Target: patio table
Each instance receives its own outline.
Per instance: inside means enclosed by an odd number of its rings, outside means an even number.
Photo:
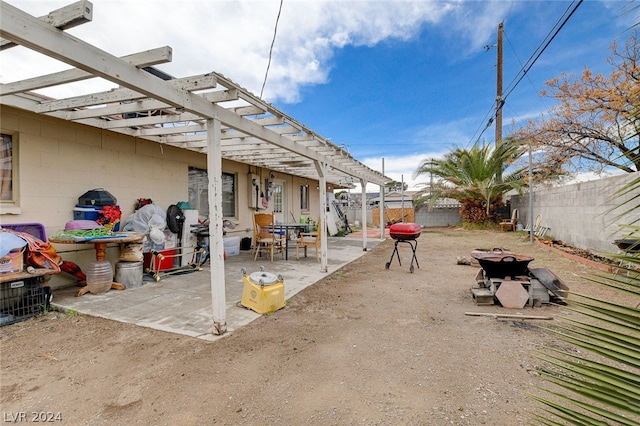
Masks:
[[[138,242],[142,241],[145,236],[144,234],[137,232],[119,232],[112,235],[96,237],[85,237],[81,238],[65,237],[56,238],[56,237],[49,238],[49,242],[56,244],[93,244],[96,254],[96,261],[102,261],[106,260],[106,248],[109,243],[119,244],[121,243]],[[125,286],[122,284],[116,282],[112,282],[111,289],[124,290]],[[76,296],[81,296],[89,291],[88,287],[84,287],[77,292]]]
[[[288,260],[288,256],[289,236],[289,230],[298,230],[296,229],[304,230],[307,226],[307,224],[292,222],[294,223],[277,223],[273,225],[274,229],[285,232],[285,260]]]

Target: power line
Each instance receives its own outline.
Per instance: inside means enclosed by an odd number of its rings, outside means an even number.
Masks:
[[[526,68],[525,70],[524,66],[519,73],[520,75],[517,81],[513,83],[513,87],[509,90],[510,83],[507,87],[507,92],[504,97],[505,100],[513,91],[537,61],[542,54],[564,26],[573,15],[584,0],[579,0],[575,6],[563,20],[559,27],[554,31],[553,35],[549,38],[549,35],[547,35],[548,40],[540,50],[540,45],[532,55],[525,64]],[[567,11],[565,9],[565,13],[561,16],[566,16]],[[558,25],[557,21],[554,28]],[[539,49],[539,51],[536,56],[536,54]],[[527,67],[526,64],[530,64]],[[576,2],[574,1],[572,4]]]
[[[506,32],[505,31],[505,36],[511,49],[511,50],[518,61],[519,65],[520,64],[521,68],[524,68],[524,65],[520,59],[511,42]],[[529,83],[533,89],[536,94],[537,94],[537,90],[533,82],[528,74],[526,76]],[[540,98],[542,104],[544,108],[548,109],[548,108],[543,99]]]
[[[490,127],[493,122],[493,117],[494,113],[493,112],[495,108],[495,103],[489,109],[482,120],[481,123],[476,130],[473,135],[466,147],[472,142],[476,143],[479,141],[485,131]],[[486,119],[488,120],[484,128],[481,132],[480,130]],[[476,140],[475,136],[480,131],[480,133]],[[474,141],[475,138],[475,142]]]
[[[535,50],[525,64],[507,87],[507,92],[502,98],[502,106],[506,101],[507,97],[511,94],[537,61],[541,55],[547,48],[553,40],[583,2],[585,0],[578,0],[577,5],[575,0],[571,2],[571,3],[564,12]],[[493,118],[497,112],[497,106],[492,106],[491,111],[495,111],[474,143],[478,142],[486,130],[490,127],[493,122]],[[475,132],[471,140],[472,142],[475,137]]]
[[[276,20],[272,42],[270,48],[267,67],[265,73],[264,79],[260,93],[260,99],[262,99],[264,89],[266,84],[267,78],[271,63],[273,50],[276,38],[278,26],[283,4],[283,0],[281,0],[280,3],[279,9]]]

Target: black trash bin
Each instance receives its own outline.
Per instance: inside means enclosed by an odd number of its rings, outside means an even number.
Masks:
[[[245,237],[241,239],[240,244],[240,250],[246,251],[251,250],[251,246],[252,240],[250,237]]]

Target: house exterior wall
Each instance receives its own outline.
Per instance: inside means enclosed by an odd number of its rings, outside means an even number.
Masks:
[[[73,210],[82,194],[96,188],[103,188],[115,196],[122,210],[123,221],[132,213],[137,198],[148,198],[164,209],[175,203],[188,200],[188,170],[190,166],[205,169],[207,164],[206,154],[185,150],[79,124],[4,106],[0,110],[0,126],[3,132],[18,132],[18,157],[19,211],[9,215],[4,208],[0,215],[0,224],[36,222],[44,225],[48,238],[63,229],[66,222],[73,219]],[[249,207],[249,172],[260,175],[262,184],[272,171],[258,170],[245,164],[223,160],[222,171],[236,174],[236,217],[231,219],[238,223],[235,231],[238,236],[252,236],[252,211]],[[289,208],[296,218],[302,214],[319,216],[319,197],[318,182],[274,172],[276,178],[285,180]],[[72,246],[61,246],[60,253],[64,259],[78,263],[81,267],[94,259],[95,255],[92,245],[79,244]],[[300,212],[299,185],[309,184],[309,210]],[[107,250],[107,260],[117,261],[119,248],[115,245]],[[52,287],[65,284],[64,273],[52,278]],[[272,211],[273,205],[271,200],[265,211]],[[72,283],[67,276],[66,283]]]
[[[551,227],[547,235],[577,247],[604,253],[614,253],[619,251],[613,243],[615,239],[622,238],[618,224],[630,224],[640,219],[640,212],[636,211],[618,218],[625,209],[610,210],[626,201],[631,201],[627,206],[628,210],[635,202],[630,199],[638,194],[628,193],[625,197],[615,198],[613,194],[629,182],[640,177],[640,172],[628,174],[553,188],[536,189],[533,194],[533,217],[542,214],[541,226]],[[511,208],[519,208],[519,223],[525,225],[530,222],[529,194],[511,196]]]

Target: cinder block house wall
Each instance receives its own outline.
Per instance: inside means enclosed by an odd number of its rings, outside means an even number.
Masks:
[[[206,157],[193,152],[160,145],[126,136],[2,106],[1,121],[1,130],[18,132],[19,180],[19,200],[20,212],[16,215],[2,215],[2,223],[27,222],[39,222],[44,224],[48,235],[53,235],[69,220],[73,219],[73,210],[80,196],[87,191],[96,188],[104,188],[116,197],[125,217],[132,212],[135,200],[142,197],[150,198],[163,207],[186,197],[188,181],[188,165],[206,166]]]
[[[615,192],[634,179],[640,177],[640,172],[628,174],[553,188],[547,188],[535,189],[533,195],[533,217],[542,214],[542,225],[550,227],[548,234],[569,244],[581,248],[603,253],[619,252],[613,241],[621,237],[619,224],[628,224],[640,218],[640,211],[636,211],[619,218],[616,218],[624,209],[609,211],[614,207],[630,199],[638,194],[628,194],[622,198],[613,198]],[[529,203],[529,194],[511,196],[511,208],[519,208],[519,222],[524,225],[530,222]]]
[[[19,209],[0,214],[0,224],[36,222],[44,224],[48,238],[63,229],[66,222],[73,219],[73,210],[82,194],[96,188],[103,188],[116,197],[124,220],[132,213],[137,198],[150,198],[163,209],[180,201],[188,201],[188,171],[190,166],[206,170],[208,157],[204,154],[159,144],[124,135],[4,106],[0,109],[0,127],[3,132],[17,132],[18,173]],[[248,177],[249,165],[223,160],[223,172],[237,174],[236,217],[238,236],[251,236],[252,232],[244,231],[252,228],[252,211],[248,206]],[[278,178],[285,180],[290,209],[297,218],[300,214],[299,185],[312,183],[309,197],[311,214],[318,215],[320,202],[317,182],[277,173]],[[61,246],[60,251],[64,259],[76,262],[82,267],[96,258],[92,245],[79,244],[72,246]],[[71,283],[71,278],[59,273],[50,281],[53,287]],[[113,262],[118,260],[119,246],[109,246],[106,257]],[[271,203],[265,211],[273,211]]]

